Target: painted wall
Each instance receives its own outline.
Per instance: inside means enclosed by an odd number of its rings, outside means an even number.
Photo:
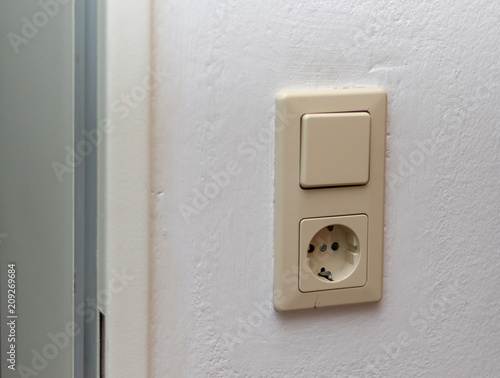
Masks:
[[[191,0],[179,2],[157,2],[155,27],[156,63],[166,76],[155,102],[154,202],[153,369],[157,377],[232,376],[259,377],[335,376],[342,377],[387,376],[464,377],[472,376],[493,377],[500,373],[500,233],[500,153],[499,66],[500,3],[488,1],[338,1],[306,0],[253,2]],[[384,297],[381,303],[281,315],[272,309],[273,253],[274,99],[278,90],[350,87],[379,86],[388,91],[388,123]]]

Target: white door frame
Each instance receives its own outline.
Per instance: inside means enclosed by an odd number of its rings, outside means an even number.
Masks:
[[[124,2],[117,0],[99,2],[99,77],[98,126],[103,135],[98,154],[98,304],[105,317],[104,340],[104,377],[150,377],[149,347],[150,299],[150,186],[150,152],[151,106],[152,92],[159,79],[152,66],[151,19],[151,1]]]

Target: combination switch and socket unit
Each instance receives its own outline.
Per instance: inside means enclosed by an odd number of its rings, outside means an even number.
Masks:
[[[278,94],[276,101],[275,257],[274,292],[274,306],[279,311],[285,311],[348,304],[379,301],[382,296],[385,168],[386,112],[387,97],[384,90],[371,89],[347,89],[320,91],[288,91]]]

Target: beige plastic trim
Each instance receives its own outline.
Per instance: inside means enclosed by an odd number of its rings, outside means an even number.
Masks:
[[[384,209],[385,170],[386,112],[387,97],[384,90],[376,88],[368,89],[350,89],[311,91],[288,91],[280,93],[276,99],[275,219],[274,292],[274,305],[277,311],[284,311],[332,306],[337,305],[379,301],[382,297]],[[364,185],[306,189],[300,187],[301,118],[306,114],[345,112],[368,112],[370,116],[370,129],[369,181]],[[365,213],[368,219],[367,245],[366,250],[366,285],[359,287],[338,287],[330,289],[302,293],[299,289],[299,269],[308,269],[299,258],[301,241],[299,237],[300,223],[302,219],[345,216]]]

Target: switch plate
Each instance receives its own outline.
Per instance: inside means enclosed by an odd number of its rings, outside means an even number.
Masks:
[[[275,211],[274,238],[275,242],[274,261],[274,306],[279,311],[285,311],[333,306],[337,305],[379,301],[382,295],[384,211],[386,116],[386,92],[377,88],[309,91],[288,91],[278,94],[276,101]],[[363,180],[348,180],[362,185],[350,186],[327,186],[308,189],[301,186],[301,148],[303,144],[301,128],[303,117],[308,115],[363,112],[370,115],[368,160],[369,170],[368,181],[363,185]],[[332,225],[340,229],[340,233],[332,233],[340,237],[337,255],[331,257],[336,263],[332,265],[326,259],[324,272],[310,261],[313,255],[304,258],[304,250],[319,231],[319,237],[331,237],[324,228]],[[313,168],[319,170],[331,168],[327,161]],[[347,220],[355,218],[364,220],[351,223]],[[354,163],[347,158],[345,165]],[[351,139],[351,143],[357,143],[358,138]],[[329,269],[333,281],[328,280]],[[341,245],[349,239],[348,246]],[[316,255],[316,260],[320,261],[321,255]],[[329,177],[320,173],[319,178]],[[346,183],[342,177],[339,182]]]
[[[301,134],[301,154],[300,183],[303,188],[356,185],[367,184],[369,177],[370,120],[370,114],[366,112],[353,112],[349,113],[335,113],[307,114],[302,117]]]

